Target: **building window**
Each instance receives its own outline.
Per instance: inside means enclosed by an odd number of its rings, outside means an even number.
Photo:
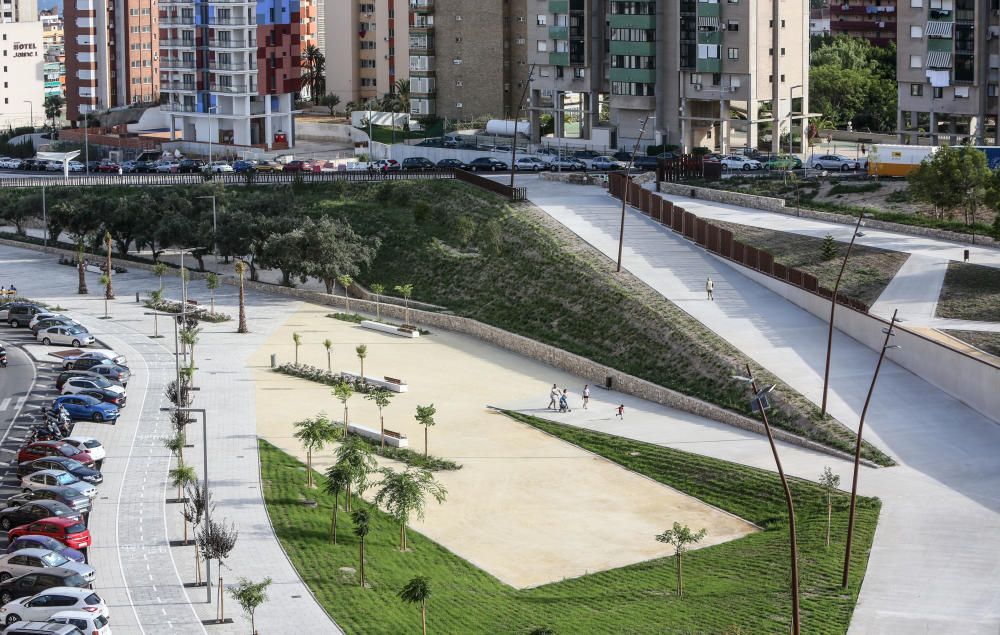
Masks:
[[[954,89],[954,99],[969,99],[969,86],[956,86]]]
[[[738,21],[732,20],[727,21],[727,30],[731,32],[739,32],[739,25]]]
[[[539,52],[546,52],[547,50],[547,41],[545,40],[538,40],[536,46],[536,50]]]
[[[991,97],[996,97],[998,94],[998,88],[997,84],[988,84],[988,96]]]
[[[919,69],[922,65],[922,57],[919,55],[910,55],[909,64],[910,68],[917,68]]]
[[[939,99],[943,98],[943,88],[938,87],[934,87],[933,89],[932,96],[935,99]]]
[[[547,15],[543,14],[538,14],[536,18],[536,25],[539,26],[546,26],[547,22]]]
[[[733,60],[739,60],[739,48],[728,48],[728,59]]]
[[[910,95],[916,97],[921,97],[923,94],[923,84],[910,84]]]
[[[923,6],[923,0],[910,0],[910,4],[911,8],[922,8]]]
[[[922,25],[911,25],[910,30],[910,37],[916,39],[922,39],[923,35]]]

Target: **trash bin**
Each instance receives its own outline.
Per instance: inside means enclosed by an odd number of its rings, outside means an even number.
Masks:
[[[271,354],[270,357],[270,365],[272,369],[277,367],[277,355],[275,354]]]

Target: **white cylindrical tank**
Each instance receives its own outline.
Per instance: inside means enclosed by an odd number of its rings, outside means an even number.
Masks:
[[[515,133],[527,136],[530,132],[530,123],[526,120],[520,120],[516,121],[510,120],[489,120],[486,125],[486,133],[489,135],[495,135],[511,137],[516,135]]]

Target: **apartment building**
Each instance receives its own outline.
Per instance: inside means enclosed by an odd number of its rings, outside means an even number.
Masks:
[[[339,96],[343,105],[351,102],[362,103],[370,99],[380,97],[392,91],[396,81],[410,79],[408,66],[410,43],[408,0],[328,0],[321,4],[323,15],[321,22],[322,46],[326,59],[326,92]]]
[[[703,145],[726,153],[733,144],[734,128],[738,128],[740,143],[758,148],[761,129],[777,125],[782,133],[801,128],[808,114],[809,15],[805,3],[789,0],[552,0],[538,6],[529,17],[529,59],[537,68],[531,91],[533,137],[539,138],[541,115],[560,113],[555,116],[557,141],[573,145],[629,149],[638,143],[643,120],[647,123],[640,146],[661,142],[689,149]],[[771,134],[775,148],[781,135]]]
[[[42,23],[38,21],[32,22],[0,23],[0,127],[7,129],[33,124],[40,125],[45,119],[44,106]]]
[[[38,20],[37,0],[0,0],[0,22],[4,23],[23,22],[33,22]]]
[[[133,104],[154,104],[159,97],[158,33],[157,0],[74,0],[64,4],[67,118],[71,120],[86,112]]]
[[[911,142],[929,138],[935,143],[945,140],[953,144],[969,136],[978,143],[996,139],[997,96],[1000,25],[998,0],[900,0],[897,13],[898,31],[897,47],[898,112],[897,125],[901,140]]]
[[[896,41],[897,33],[896,8],[897,0],[832,0],[829,7],[831,35],[846,35],[865,39],[876,46],[884,46]]]
[[[168,115],[171,138],[194,143],[226,144],[268,149],[294,146],[293,98],[301,84],[300,55],[301,51],[302,7],[297,0],[159,0],[159,54],[161,110]]]
[[[39,18],[43,26],[44,76],[45,96],[55,95],[63,96],[65,91],[65,57],[63,20],[56,9],[45,11],[39,11]]]
[[[411,92],[411,112],[414,116],[466,120],[483,117],[512,118],[517,113],[529,71],[527,56],[527,1],[535,4],[538,0],[508,0],[488,2],[465,0],[411,0],[409,20],[409,68]]]

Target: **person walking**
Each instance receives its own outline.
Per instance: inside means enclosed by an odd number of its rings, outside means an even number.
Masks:
[[[550,401],[547,407],[549,409],[555,410],[558,406],[558,402],[560,395],[559,391],[556,384],[553,385],[550,391]]]
[[[714,282],[710,276],[707,278],[706,285],[707,299],[714,302]]]
[[[559,401],[559,412],[563,413],[570,412],[568,401],[568,389],[564,389],[560,396]]]
[[[585,385],[582,392],[583,408],[586,410],[588,406],[590,395],[589,385]]]
[[[617,408],[616,416],[620,419],[624,420],[623,419],[624,411],[625,407],[624,404],[620,404]]]

